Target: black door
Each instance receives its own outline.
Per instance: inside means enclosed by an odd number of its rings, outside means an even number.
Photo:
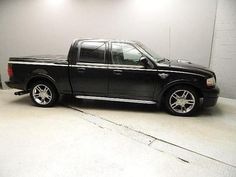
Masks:
[[[157,80],[157,70],[153,68],[146,69],[140,62],[140,58],[144,55],[133,45],[128,43],[113,42],[111,45],[111,60],[112,64],[109,64],[109,97],[136,99],[153,100],[154,92]]]
[[[107,88],[108,86],[108,67],[106,63],[105,65],[106,53],[106,43],[102,42],[83,41],[80,45],[79,50],[78,59],[76,65],[73,65],[71,71],[71,82],[73,91],[75,95],[81,95],[106,96],[108,92]]]

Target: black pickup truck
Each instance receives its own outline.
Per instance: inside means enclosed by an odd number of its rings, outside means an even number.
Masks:
[[[6,84],[10,87],[22,90],[14,94],[19,95],[29,93],[33,102],[37,105],[43,107],[48,107],[54,105],[58,99],[60,95],[69,94],[81,99],[88,99],[127,102],[150,104],[165,105],[166,110],[175,115],[189,116],[195,113],[200,106],[214,106],[218,100],[219,90],[216,84],[216,76],[211,70],[184,60],[170,60],[162,58],[150,50],[141,43],[132,41],[93,39],[80,39],[74,41],[71,46],[67,57],[58,55],[42,56],[14,57],[10,58],[8,65],[9,80]]]

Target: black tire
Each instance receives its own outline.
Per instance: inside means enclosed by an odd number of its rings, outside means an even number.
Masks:
[[[191,87],[187,86],[176,86],[172,88],[165,94],[164,102],[165,100],[165,107],[170,114],[178,116],[190,116],[194,115],[197,111],[199,107],[200,103],[200,99],[195,89]]]
[[[36,106],[43,107],[52,107],[58,100],[59,96],[56,89],[55,88],[51,83],[44,81],[37,81],[31,85],[30,92],[30,96],[32,101]]]

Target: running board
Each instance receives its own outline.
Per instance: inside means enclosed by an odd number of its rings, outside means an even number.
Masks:
[[[157,103],[153,101],[143,100],[128,99],[118,98],[103,97],[91,96],[85,96],[79,95],[74,97],[81,99],[97,100],[110,101],[121,102],[134,103],[149,104],[155,104]]]

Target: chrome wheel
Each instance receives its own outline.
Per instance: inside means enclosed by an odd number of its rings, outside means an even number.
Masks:
[[[37,103],[41,105],[46,105],[50,103],[52,99],[52,92],[49,87],[43,84],[39,84],[37,85],[33,88],[32,93],[33,98],[35,101]]]
[[[177,90],[171,94],[170,98],[169,99],[169,104],[172,110],[178,113],[183,114],[189,113],[194,107],[196,103],[195,97],[194,96],[190,91],[186,90],[182,89],[184,90]]]

